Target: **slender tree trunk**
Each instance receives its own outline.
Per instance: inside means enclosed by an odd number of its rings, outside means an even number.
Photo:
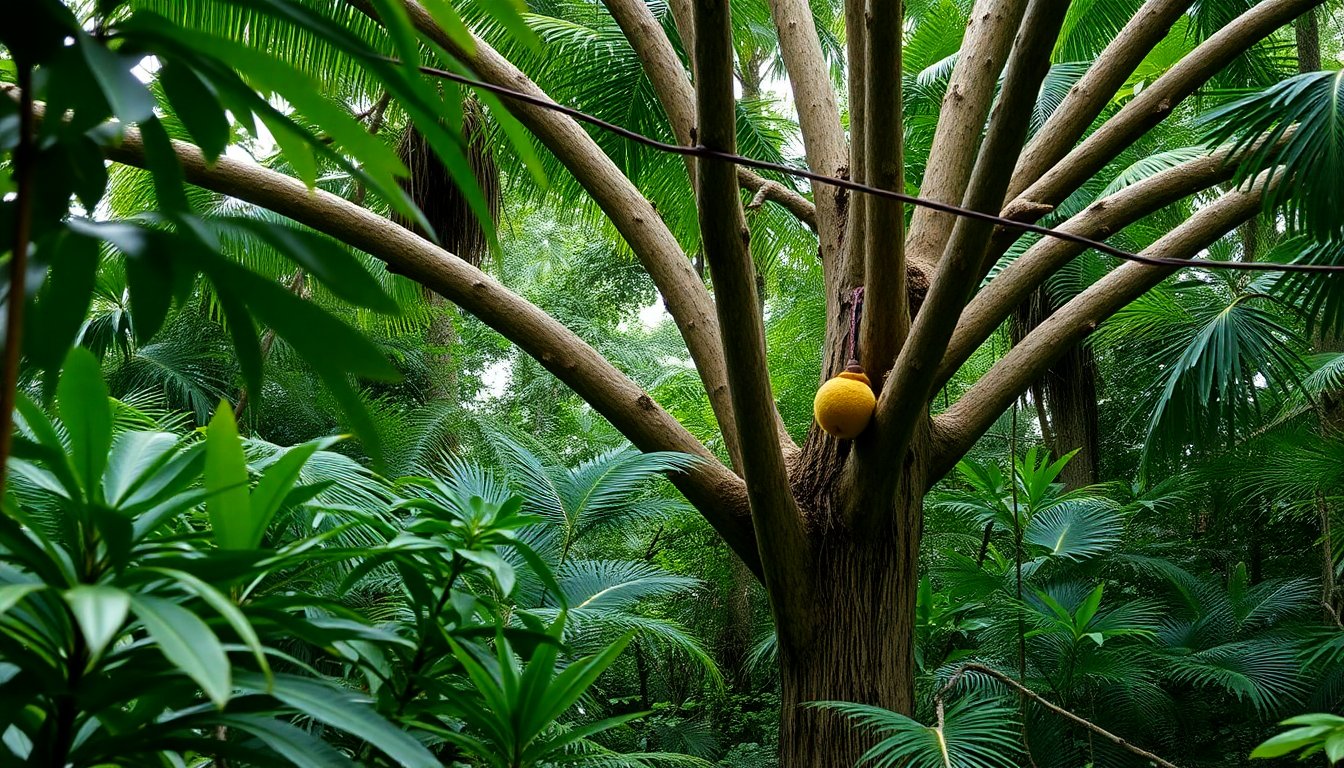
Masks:
[[[1051,367],[1045,378],[1045,389],[1057,453],[1062,454],[1078,449],[1078,453],[1065,467],[1060,476],[1061,481],[1071,490],[1099,482],[1099,429],[1097,399],[1098,375],[1095,359],[1090,348],[1085,345],[1079,345],[1069,350]]]
[[[1298,69],[1300,73],[1319,71],[1322,67],[1319,25],[1317,11],[1314,7],[1297,19],[1294,26],[1298,59]]]
[[[721,660],[728,673],[730,683],[734,692],[745,693],[750,690],[751,675],[748,663],[755,625],[751,603],[751,588],[756,579],[744,562],[736,554],[729,553],[730,563],[729,581],[726,598],[726,619],[722,635]]]
[[[1044,407],[1043,431],[1047,445],[1055,455],[1062,455],[1075,450],[1079,451],[1061,473],[1060,479],[1070,490],[1099,482],[1099,468],[1098,371],[1094,356],[1086,345],[1078,345],[1069,349],[1052,364],[1037,386],[1032,387],[1033,394],[1040,392]],[[1037,289],[1015,313],[1012,331],[1015,344],[1047,319],[1056,310],[1046,288]]]

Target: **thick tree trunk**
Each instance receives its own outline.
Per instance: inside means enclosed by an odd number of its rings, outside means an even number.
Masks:
[[[853,537],[834,529],[823,534],[815,561],[815,598],[808,608],[813,616],[806,631],[795,627],[780,627],[780,648],[782,716],[780,765],[784,768],[844,767],[856,765],[861,755],[873,745],[873,738],[838,713],[810,706],[809,702],[842,701],[872,704],[909,715],[914,710],[914,630],[919,530],[904,530],[895,536]],[[915,501],[914,508],[898,509],[892,520],[919,521],[922,501]]]

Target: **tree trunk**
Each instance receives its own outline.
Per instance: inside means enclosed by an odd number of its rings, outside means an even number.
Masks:
[[[816,561],[814,603],[805,608],[812,614],[807,627],[780,627],[781,703],[780,765],[787,768],[853,767],[875,739],[839,713],[810,706],[809,702],[844,701],[875,705],[906,714],[914,713],[914,632],[919,530],[893,531],[895,541],[885,535],[858,538],[831,529],[819,540]],[[922,499],[895,513],[894,520],[918,521],[922,513]]]
[[[1099,482],[1099,430],[1097,400],[1097,368],[1091,349],[1084,344],[1072,348],[1053,365],[1045,377],[1045,391],[1057,452],[1061,455],[1076,449],[1080,452],[1061,471],[1060,480],[1071,490]]]
[[[1098,390],[1098,373],[1094,355],[1086,345],[1079,345],[1071,348],[1054,362],[1042,378],[1039,386],[1032,386],[1033,393],[1041,392],[1047,418],[1042,421],[1047,446],[1057,457],[1078,449],[1077,454],[1063,470],[1059,479],[1071,490],[1099,482],[1099,426],[1097,402]],[[1056,308],[1046,288],[1037,289],[1015,312],[1011,330],[1015,344],[1051,316]]]

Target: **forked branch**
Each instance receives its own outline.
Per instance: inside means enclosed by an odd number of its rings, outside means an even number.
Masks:
[[[174,140],[173,148],[188,181],[201,187],[257,205],[329,235],[386,262],[391,271],[402,274],[443,295],[516,344],[596,409],[641,450],[679,451],[704,458],[695,468],[671,479],[757,574],[761,573],[749,520],[735,500],[746,498],[742,481],[714,458],[702,444],[637,385],[568,328],[472,265],[387,219],[322,190],[311,190],[293,177],[224,156],[211,165],[195,146]],[[140,168],[148,167],[140,133],[129,128],[119,144],[104,147],[109,159]]]
[[[921,419],[937,369],[953,330],[981,268],[994,226],[988,222],[962,217],[955,224],[927,298],[914,323],[908,342],[900,351],[890,385],[880,396],[876,413],[882,444],[877,459],[903,456]],[[1025,139],[1031,112],[1020,105],[1033,103],[1049,65],[1049,59],[1069,0],[1031,0],[1005,72],[1003,88],[972,174],[963,205],[974,210],[991,210],[1001,205],[1013,165]]]
[[[969,180],[998,82],[1027,6],[1027,0],[979,0],[968,18],[965,36],[942,103],[920,190],[922,197],[952,204],[961,204]],[[906,247],[908,260],[914,266],[931,275],[942,255],[957,218],[952,215],[921,208],[914,211]]]
[[[1140,137],[1167,118],[1177,105],[1193,94],[1218,72],[1260,40],[1322,2],[1318,0],[1264,0],[1205,40],[1170,69],[1127,103],[1122,109],[1017,196],[1005,209],[1005,215],[1015,219],[1024,212],[1049,210],[1074,192]]]
[[[1193,4],[1193,0],[1148,0],[1134,15],[1116,37],[1102,52],[1056,108],[1023,152],[1013,176],[1008,195],[1014,198],[1064,156],[1103,110],[1143,60],[1166,36],[1177,19]]]
[[[640,61],[667,115],[679,144],[692,145],[691,132],[695,125],[694,91],[679,57],[647,3],[642,0],[604,0],[609,12],[621,28]],[[813,230],[817,228],[816,210],[811,201],[795,191],[745,168],[739,168],[736,173],[742,187],[753,192],[762,205],[766,200],[776,202]],[[686,164],[694,184],[694,159],[686,156]]]
[[[810,5],[806,0],[770,0],[770,8],[778,34],[781,53],[792,89],[808,165],[813,171],[832,176],[842,175],[848,163],[845,137],[841,124],[838,104],[821,48]],[[816,187],[813,193],[817,211],[817,226],[823,255],[829,255],[838,246],[843,228],[840,205],[843,193],[834,187]]]
[[[619,231],[656,285],[685,342],[699,374],[730,454],[736,456],[740,449],[727,390],[725,369],[712,298],[676,239],[652,205],[578,123],[566,115],[518,101],[509,102],[509,109],[571,172]],[[421,33],[456,56],[484,80],[549,100],[548,96],[522,72],[482,39],[476,38],[472,51],[463,50],[445,33],[418,0],[401,0],[410,20]],[[371,0],[347,0],[351,5],[376,20],[379,16]]]
[[[941,365],[935,386],[946,383],[983,342],[1010,316],[1014,309],[1053,274],[1086,249],[1083,244],[1048,236],[1039,241],[1008,265],[979,292],[963,311]],[[1223,150],[1207,156],[1188,161],[1124,188],[1093,203],[1055,229],[1095,239],[1103,239],[1163,207],[1231,178],[1237,168],[1230,160],[1230,150]]]
[[[739,434],[759,436],[743,446],[743,468],[764,578],[771,594],[806,595],[808,569],[798,567],[798,561],[810,548],[792,492],[781,446],[774,438],[775,413],[767,363],[763,317],[758,305],[754,270],[748,246],[748,232],[742,212],[736,174],[730,163],[704,157],[697,163],[697,188],[702,243],[715,289],[730,391]],[[733,52],[728,4],[718,0],[695,0],[697,111],[700,118],[699,135],[704,147],[733,153],[736,134],[734,111]],[[789,603],[806,612],[807,600]]]
[[[1128,261],[1095,283],[1047,318],[1004,356],[953,405],[934,419],[937,456],[929,480],[930,484],[945,475],[1004,410],[1066,350],[1080,342],[1108,318],[1174,273],[1179,267],[1147,265]],[[1146,256],[1190,258],[1259,212],[1267,180],[1263,173],[1252,188],[1230,192],[1195,214],[1142,252]]]

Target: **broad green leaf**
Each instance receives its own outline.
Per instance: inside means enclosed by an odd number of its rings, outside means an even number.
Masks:
[[[270,692],[275,698],[311,718],[364,740],[406,768],[439,768],[440,763],[426,748],[410,735],[381,717],[370,705],[367,699],[332,684],[285,674],[275,675],[274,688]],[[239,673],[239,684],[248,689],[265,692],[263,678],[251,673]]]
[[[147,480],[147,474],[153,469],[160,467],[166,458],[172,456],[181,439],[175,435],[162,432],[121,432],[114,440],[109,456],[108,465],[103,477],[103,490],[107,502],[114,507],[125,501],[129,494]]]
[[[257,715],[226,715],[213,719],[218,723],[255,736],[277,755],[302,768],[339,768],[343,766],[356,766],[354,762],[329,744],[306,731],[279,719]]]
[[[56,372],[71,346],[88,312],[94,291],[99,261],[99,243],[95,240],[67,232],[62,236],[47,240],[54,245],[47,281],[37,295],[34,313],[26,327],[25,351],[33,364],[49,372],[53,384]]]
[[[133,61],[112,52],[101,42],[85,34],[80,34],[76,40],[89,68],[116,116],[124,123],[134,123],[152,118],[155,101],[145,85],[137,79],[131,71]]]
[[[1074,615],[1074,624],[1079,629],[1086,628],[1098,611],[1102,599],[1104,583],[1098,585],[1089,595],[1078,608]]]
[[[337,296],[352,303],[385,313],[397,313],[399,309],[395,301],[385,293],[377,281],[347,249],[330,239],[314,232],[274,222],[244,217],[230,217],[222,220],[225,224],[251,233],[269,244],[307,270],[321,281]]]
[[[81,585],[65,591],[63,596],[78,624],[91,657],[98,659],[109,642],[116,638],[127,617],[130,605],[130,596],[126,591],[114,587],[97,585]]]
[[[164,213],[184,215],[190,213],[191,207],[185,191],[185,176],[170,138],[160,121],[156,118],[142,121],[140,125],[146,164],[151,173],[159,207]]]
[[[222,709],[230,698],[232,686],[229,661],[219,640],[204,621],[181,606],[163,599],[137,595],[131,598],[132,609],[167,659],[196,682],[215,705]]]
[[[2,616],[28,595],[35,592],[47,588],[42,584],[7,584],[0,586],[0,616]]]
[[[216,543],[223,549],[249,549],[255,547],[251,542],[252,532],[255,528],[250,506],[246,460],[233,413],[227,402],[221,402],[207,430],[204,476],[205,489],[210,493],[206,506]]]
[[[92,497],[101,494],[101,479],[112,441],[112,413],[99,365],[91,352],[78,346],[68,356],[57,389],[57,404],[59,414],[68,434],[74,470],[86,492]]]
[[[177,569],[165,568],[150,568],[173,579],[183,588],[201,598],[223,617],[253,653],[263,674],[269,678],[271,674],[270,667],[265,655],[265,651],[253,626],[237,605],[219,590],[191,573]]]
[[[212,162],[223,153],[231,137],[230,123],[211,86],[187,65],[169,57],[159,74],[159,82],[179,118],[195,140],[207,159]]]
[[[254,527],[249,532],[250,547],[254,548],[259,545],[271,520],[281,507],[290,491],[298,480],[303,467],[316,451],[329,445],[331,440],[309,442],[289,449],[275,462],[264,471],[251,498],[251,522]]]

